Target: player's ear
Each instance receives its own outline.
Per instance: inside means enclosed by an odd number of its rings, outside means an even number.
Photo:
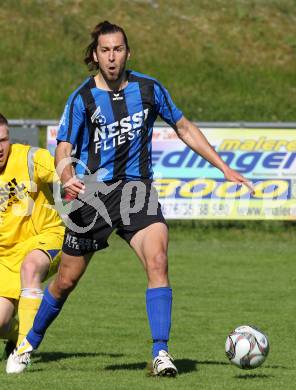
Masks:
[[[130,50],[128,50],[127,56],[127,60],[131,59],[130,58]]]
[[[97,54],[94,50],[93,52],[93,58],[95,62],[98,62]]]

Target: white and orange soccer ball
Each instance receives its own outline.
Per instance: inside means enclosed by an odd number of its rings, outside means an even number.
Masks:
[[[260,366],[265,360],[268,354],[269,350],[269,342],[267,336],[261,331],[257,328],[253,326],[248,325],[244,325],[238,327],[228,335],[226,340],[225,347],[226,354],[231,363],[242,369],[253,369]]]

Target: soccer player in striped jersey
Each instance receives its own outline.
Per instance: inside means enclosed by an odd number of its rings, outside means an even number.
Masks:
[[[130,55],[128,40],[123,28],[105,21],[97,25],[92,33],[92,41],[87,49],[85,62],[98,73],[88,78],[69,97],[61,120],[57,138],[56,163],[58,172],[68,195],[74,199],[65,234],[61,264],[57,276],[47,289],[31,330],[16,352],[10,368],[18,372],[26,367],[21,362],[22,356],[30,353],[39,346],[47,328],[58,314],[69,294],[75,287],[94,252],[108,246],[107,239],[114,229],[130,245],[144,265],[148,281],[146,296],[147,313],[152,337],[152,362],[155,375],[176,376],[177,370],[168,351],[168,343],[171,325],[172,291],[169,283],[167,254],[168,230],[152,182],[153,177],[151,151],[153,125],[158,115],[176,130],[179,137],[193,150],[223,172],[226,180],[244,183],[252,189],[244,177],[227,166],[211,146],[198,128],[186,118],[173,102],[167,90],[155,78],[126,69],[126,63]],[[76,157],[74,165],[69,162],[74,147]]]
[[[34,318],[40,304],[43,294],[41,283],[57,270],[57,266],[60,258],[65,228],[56,210],[50,206],[50,200],[53,200],[49,185],[52,184],[55,174],[54,159],[47,150],[19,144],[10,144],[8,123],[6,118],[0,113],[0,254],[0,337],[7,340],[4,356],[9,355],[16,345],[20,343],[32,326]]]

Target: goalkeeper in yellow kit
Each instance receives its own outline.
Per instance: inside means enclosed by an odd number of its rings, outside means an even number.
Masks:
[[[25,336],[31,327],[43,295],[41,283],[56,271],[60,256],[64,233],[64,228],[56,210],[50,206],[53,202],[50,186],[54,178],[55,171],[53,158],[47,150],[19,144],[10,144],[7,118],[0,114],[0,338],[8,340],[6,344],[4,355],[8,356],[11,351]]]

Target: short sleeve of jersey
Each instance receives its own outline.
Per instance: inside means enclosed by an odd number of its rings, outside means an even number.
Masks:
[[[70,143],[74,146],[76,146],[77,141],[80,130],[84,123],[85,117],[85,108],[80,95],[74,92],[69,98],[67,102],[62,116],[60,121],[59,126],[57,137],[57,141],[65,141]]]
[[[161,84],[157,82],[154,86],[155,101],[158,115],[166,122],[170,125],[173,126],[181,119],[183,115],[182,111],[178,109],[172,100],[169,93]]]
[[[37,181],[41,181],[47,183],[51,183],[58,180],[58,177],[55,170],[54,159],[51,155],[48,150],[39,148],[35,153],[33,157],[34,161],[34,179]]]

